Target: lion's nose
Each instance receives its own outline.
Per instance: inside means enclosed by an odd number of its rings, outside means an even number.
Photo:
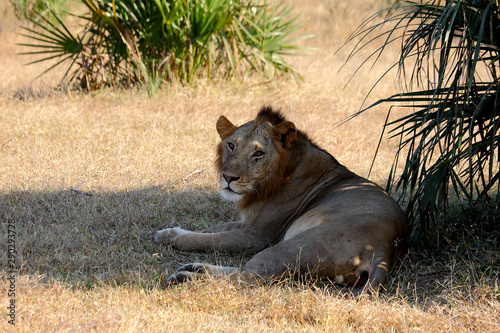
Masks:
[[[223,174],[223,178],[228,182],[228,184],[234,181],[236,181],[240,179],[240,177],[237,177],[229,176],[225,174]]]

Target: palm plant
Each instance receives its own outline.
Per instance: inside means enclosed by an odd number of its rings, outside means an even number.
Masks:
[[[80,83],[83,88],[91,90],[105,86],[129,86],[139,83],[156,88],[163,80],[170,81],[194,82],[199,76],[209,78],[219,75],[230,78],[236,75],[244,76],[253,71],[270,78],[277,74],[297,74],[294,68],[285,62],[282,56],[293,54],[300,48],[293,44],[301,37],[291,37],[292,33],[301,26],[298,16],[288,19],[291,7],[283,5],[283,1],[270,3],[256,0],[239,1],[225,0],[163,0],[145,1],[123,0],[80,0],[90,11],[79,17],[84,23],[84,31],[75,37],[57,16],[57,25],[42,16],[40,23],[32,19],[33,28],[26,27],[24,35],[33,42],[22,44],[34,50],[23,54],[47,55],[32,63],[58,58],[58,62],[47,70],[64,63],[69,65],[64,78]]]
[[[379,22],[380,13],[371,17],[352,34],[347,43],[358,40],[348,60],[361,49],[379,38],[383,39],[382,45],[371,54],[376,61],[389,43],[401,42],[401,51],[399,61],[393,65],[406,85],[405,92],[386,98],[360,110],[355,116],[381,103],[388,103],[394,106],[410,108],[407,116],[385,123],[384,129],[390,125],[392,136],[399,138],[399,147],[389,174],[388,189],[401,193],[399,199],[407,204],[407,214],[412,222],[412,239],[416,242],[431,243],[439,247],[440,233],[447,232],[451,226],[451,221],[447,220],[446,213],[452,198],[469,201],[480,200],[498,200],[500,144],[500,82],[498,74],[500,62],[500,9],[497,1],[479,0],[454,0],[440,1],[432,0],[427,2],[399,1],[393,7],[383,11],[386,18]],[[403,157],[404,167],[402,174],[396,179],[396,166]],[[392,24],[390,29],[380,32],[380,26],[388,23]],[[495,219],[489,227],[498,228],[500,223]],[[477,221],[472,221],[471,229],[485,226],[473,225]]]

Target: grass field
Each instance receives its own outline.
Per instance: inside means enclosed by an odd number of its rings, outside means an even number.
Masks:
[[[200,281],[170,288],[161,285],[164,274],[187,262],[202,261],[240,266],[248,258],[228,256],[222,253],[191,254],[152,242],[156,230],[177,225],[194,230],[237,218],[234,205],[220,200],[213,166],[214,150],[218,137],[214,123],[222,113],[238,125],[252,119],[262,104],[271,104],[282,109],[293,122],[350,169],[363,176],[367,175],[386,114],[385,108],[379,108],[339,127],[338,123],[356,111],[373,83],[397,57],[397,49],[389,50],[376,67],[364,70],[344,89],[345,84],[366,54],[351,62],[339,73],[349,49],[333,54],[362,20],[380,8],[381,1],[294,0],[295,8],[309,18],[301,33],[316,35],[303,43],[314,48],[310,56],[289,59],[305,79],[298,82],[282,80],[268,84],[252,77],[245,82],[198,82],[197,87],[167,86],[151,98],[142,90],[117,91],[106,90],[88,94],[54,90],[62,73],[58,70],[33,82],[44,66],[22,66],[29,60],[16,54],[22,50],[19,24],[10,11],[8,0],[0,0],[0,276],[0,330],[27,332],[68,331],[282,332],[407,332],[411,331],[500,332],[499,245],[491,240],[465,237],[437,255],[424,250],[411,250],[401,266],[392,273],[384,291],[380,295],[352,297],[348,290],[319,281],[304,285],[290,283],[245,287],[222,281]],[[395,151],[395,142],[384,140],[371,179],[383,185]],[[370,97],[371,102],[396,91],[393,74]],[[9,279],[8,239],[14,239],[16,252],[15,279]],[[9,325],[9,305],[15,300],[15,326]],[[15,238],[9,237],[9,229],[15,228]]]

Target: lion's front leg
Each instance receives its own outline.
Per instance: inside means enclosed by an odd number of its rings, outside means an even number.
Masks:
[[[223,224],[213,226],[202,231],[200,232],[205,233],[212,233],[225,232],[233,230],[241,227],[242,226],[242,222],[231,222]]]
[[[254,230],[247,230],[243,228],[233,229],[229,231],[212,233],[196,232],[188,231],[177,227],[175,228],[168,228],[157,232],[155,238],[155,242],[169,244],[181,250],[188,251],[204,251],[219,250],[231,253],[239,253],[246,252],[250,254],[255,253],[269,246],[269,242],[264,235],[257,235]]]
[[[185,233],[194,233],[183,229],[179,227],[169,228],[162,230],[157,231],[154,241],[158,243],[162,243],[173,244],[174,239],[179,236]],[[216,225],[201,231],[198,233],[214,233],[225,232],[233,230],[239,228],[242,224],[242,222],[231,222],[223,224]]]

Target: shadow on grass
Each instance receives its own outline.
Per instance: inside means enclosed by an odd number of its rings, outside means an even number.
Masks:
[[[160,186],[122,192],[85,193],[71,189],[52,192],[14,192],[0,195],[1,247],[2,268],[7,261],[7,245],[8,224],[15,224],[16,265],[20,274],[39,276],[45,281],[55,279],[69,284],[91,287],[95,284],[139,284],[147,288],[157,286],[165,269],[171,272],[181,264],[193,261],[206,261],[228,263],[237,259],[221,254],[182,253],[165,245],[158,245],[153,240],[156,231],[168,227],[179,226],[191,230],[203,229],[218,223],[225,223],[237,218],[235,207],[231,204],[221,200],[213,189],[201,188],[180,192]]]
[[[71,189],[52,192],[14,192],[0,195],[1,234],[0,239],[2,269],[5,274],[7,259],[7,236],[9,223],[15,225],[16,264],[20,275],[39,276],[43,283],[55,280],[74,286],[92,288],[96,285],[134,285],[148,289],[160,287],[165,271],[172,272],[181,265],[190,262],[206,262],[232,266],[240,266],[247,258],[229,256],[223,253],[191,253],[179,251],[168,246],[156,244],[153,240],[156,231],[167,227],[180,226],[189,230],[199,230],[218,224],[238,219],[235,205],[222,200],[214,190],[209,188],[197,188],[187,191],[179,191],[163,186],[120,192],[85,193]],[[387,294],[418,302],[429,298],[446,303],[449,290],[459,291],[466,298],[482,289],[481,296],[500,300],[499,280],[500,260],[498,253],[498,240],[481,240],[465,234],[462,240],[456,240],[438,255],[423,249],[412,249],[400,265],[394,268],[386,285]],[[316,287],[331,288],[327,283],[317,282]]]

